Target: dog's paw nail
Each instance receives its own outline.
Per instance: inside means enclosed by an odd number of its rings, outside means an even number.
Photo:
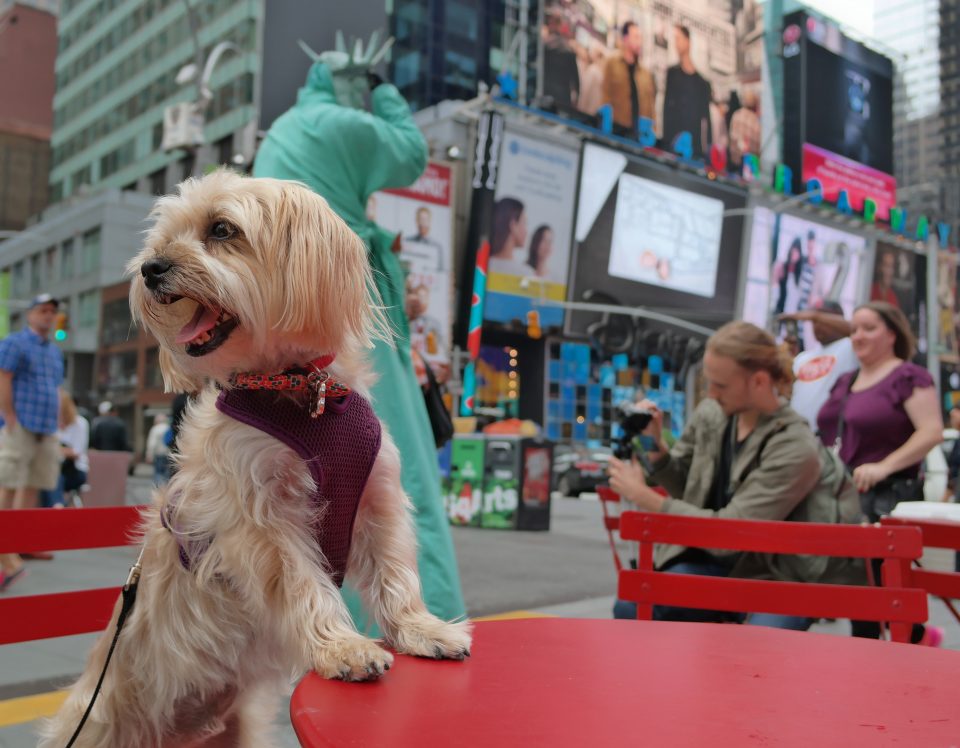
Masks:
[[[444,653],[443,648],[439,646],[435,646],[433,652],[433,659],[444,659]]]

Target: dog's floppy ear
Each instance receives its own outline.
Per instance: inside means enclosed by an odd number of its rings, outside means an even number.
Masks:
[[[161,346],[158,358],[164,382],[164,391],[177,393],[184,392],[190,393],[195,392],[202,388],[205,383],[203,379],[191,374],[179,365],[176,355]]]
[[[370,345],[373,338],[390,338],[372,278],[365,244],[328,205],[325,200],[300,184],[284,182],[272,224],[280,254],[279,262],[285,265],[285,281],[280,292],[284,306],[278,327],[284,330],[310,333],[326,343],[332,351],[342,352]]]

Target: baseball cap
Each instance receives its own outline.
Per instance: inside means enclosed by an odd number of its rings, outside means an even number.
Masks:
[[[98,413],[101,415],[106,415],[112,410],[113,406],[110,401],[104,401],[99,404],[98,409]]]
[[[47,304],[53,304],[58,308],[60,303],[59,300],[48,293],[36,295],[30,302],[29,309],[32,309],[40,305]]]

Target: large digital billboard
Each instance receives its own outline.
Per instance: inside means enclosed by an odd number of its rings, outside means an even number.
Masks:
[[[770,210],[759,208],[754,213],[744,299],[741,318],[771,330],[782,340],[791,326],[780,321],[780,315],[820,307],[826,302],[839,303],[848,319],[860,301],[861,278],[867,241],[865,237],[787,214],[774,215]],[[814,336],[811,324],[800,328],[799,342],[803,351],[820,348]]]
[[[763,40],[761,7],[753,0],[732,3],[721,0],[618,0],[545,0],[542,34],[542,92],[559,113],[598,125],[598,110],[605,105],[611,105],[613,132],[628,137],[637,136],[637,117],[648,118],[660,148],[671,152],[678,144],[694,159],[708,159],[712,148],[718,149],[731,167],[738,169],[745,153],[759,154],[761,145],[760,105]]]
[[[827,156],[833,155],[889,175],[893,173],[893,64],[890,59],[844,36],[834,24],[803,12],[795,12],[784,17],[783,46],[784,76],[783,160],[793,171],[796,188],[802,192],[800,180],[803,170],[803,146],[809,144],[825,151]],[[861,186],[859,177],[854,179],[851,188]],[[835,168],[836,176],[843,176]]]
[[[700,178],[588,142],[583,151],[569,300],[582,301],[599,292],[625,306],[644,306],[714,329],[733,316],[738,277],[740,245],[746,193],[741,189]],[[582,335],[597,315],[584,312],[568,313],[567,332]]]

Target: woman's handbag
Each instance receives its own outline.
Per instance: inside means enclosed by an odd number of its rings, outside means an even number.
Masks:
[[[437,448],[444,446],[454,436],[454,427],[451,415],[444,402],[441,387],[437,381],[433,372],[428,363],[423,361],[428,381],[422,389],[427,412]]]

